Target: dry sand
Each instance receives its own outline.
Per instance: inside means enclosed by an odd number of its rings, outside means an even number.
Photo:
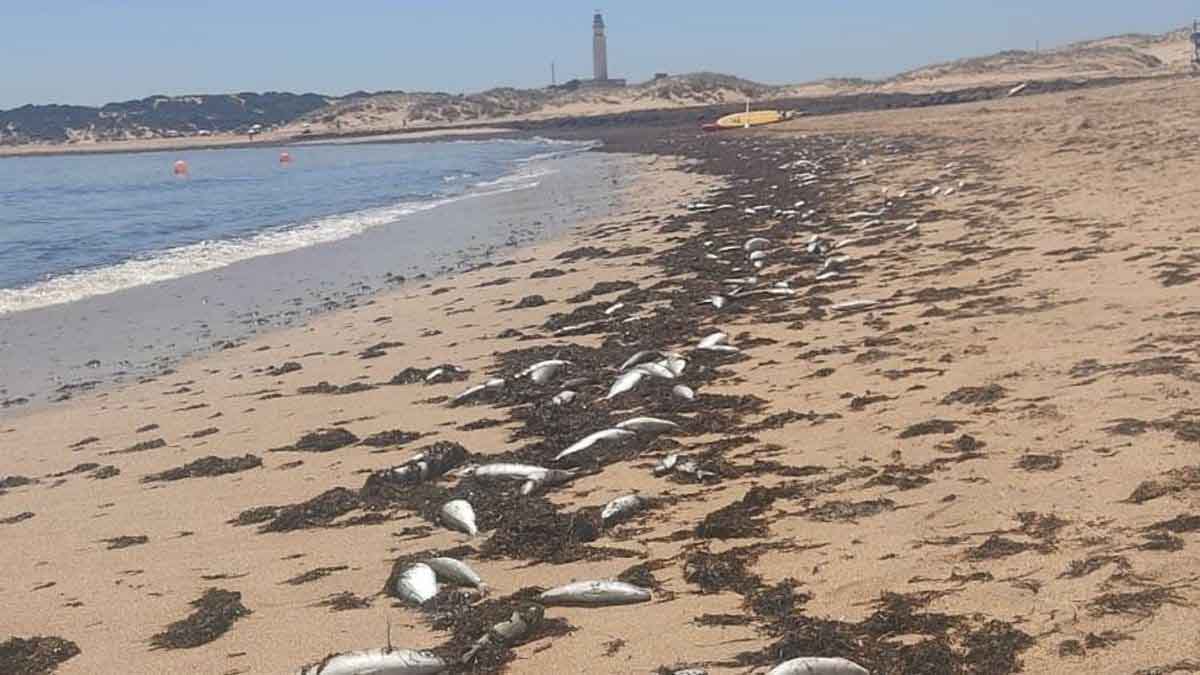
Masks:
[[[520,252],[516,262],[414,287],[181,367],[170,376],[0,422],[5,472],[40,479],[0,496],[0,518],[31,512],[33,517],[0,526],[6,619],[0,634],[62,636],[82,648],[58,673],[283,672],[334,651],[382,645],[389,620],[395,645],[432,648],[448,638],[425,624],[422,613],[379,595],[396,556],[462,545],[466,539],[402,511],[379,523],[265,534],[226,522],[253,506],[295,504],[335,487],[360,488],[368,471],[397,463],[424,444],[451,439],[482,455],[545,456],[562,448],[555,434],[543,445],[514,398],[455,409],[431,400],[534,361],[530,346],[588,355],[628,354],[644,346],[684,348],[719,326],[745,354],[726,359],[689,353],[700,398],[693,406],[670,403],[655,390],[608,404],[595,402],[614,375],[587,362],[579,368],[595,378],[569,413],[537,408],[551,430],[559,417],[601,420],[660,413],[684,422],[685,433],[602,458],[603,471],[551,492],[550,501],[569,512],[635,490],[668,498],[660,506],[592,542],[598,553],[565,563],[468,556],[501,598],[526,587],[613,576],[640,562],[658,567],[655,601],[623,608],[547,610],[575,631],[520,645],[510,672],[647,673],[676,663],[704,664],[710,673],[743,672],[804,651],[852,657],[879,672],[1165,673],[1197,663],[1197,517],[1158,524],[1197,511],[1196,313],[1189,305],[1200,262],[1187,246],[1198,212],[1192,172],[1200,96],[1188,82],[1153,83],[942,108],[802,120],[748,133],[650,138],[642,146],[701,159],[702,176],[650,168],[625,217],[581,228],[576,236]],[[727,268],[704,254],[758,233],[774,240],[763,281],[790,279],[798,295],[735,301],[721,311],[696,304],[745,262],[733,251]],[[238,592],[251,613],[214,641],[193,649],[152,650],[148,641],[212,586]],[[267,452],[333,425],[363,437],[392,428],[429,434],[401,448],[346,447],[327,453]],[[548,314],[622,298],[640,321],[603,325],[598,334],[552,339],[542,325]],[[347,395],[297,395],[300,385],[384,382],[406,367],[430,368],[445,361],[472,369],[467,383],[387,386]],[[264,467],[222,476],[143,485],[138,478],[209,455],[236,456],[261,456]],[[652,462],[672,450],[708,453],[723,477],[714,483],[674,482],[651,475]],[[818,261],[803,254],[812,233],[847,242],[844,277],[814,284]],[[700,198],[715,185],[711,173],[732,173],[729,191],[704,197],[736,208],[682,216],[673,205]],[[336,612],[313,604],[345,590],[370,600],[370,608]],[[117,466],[114,478],[49,477],[83,462]],[[567,300],[604,281],[634,281],[640,290]],[[582,246],[600,246],[617,256],[554,260]],[[298,586],[283,582],[318,567],[347,568]],[[109,551],[104,539],[143,535],[147,543]],[[829,305],[867,297],[878,305],[841,313]],[[365,361],[358,353],[383,340],[403,343]],[[536,293],[550,304],[521,310],[505,305]],[[279,377],[263,372],[290,360],[303,368]],[[119,452],[158,437],[167,445],[138,452]],[[567,275],[533,280],[529,275],[551,267]],[[534,339],[495,337],[511,327]],[[486,551],[488,531],[470,544]],[[728,528],[707,517],[722,509]],[[498,425],[464,431],[483,419]]]

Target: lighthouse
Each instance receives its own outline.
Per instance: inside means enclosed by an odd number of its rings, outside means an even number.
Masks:
[[[594,69],[593,78],[596,83],[605,83],[608,79],[607,50],[604,19],[598,10],[594,15],[593,26],[593,65]]]

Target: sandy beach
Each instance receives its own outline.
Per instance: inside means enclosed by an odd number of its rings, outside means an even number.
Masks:
[[[560,238],[519,249],[506,261],[376,295],[369,301],[180,365],[170,374],[0,419],[1,586],[9,604],[0,635],[56,636],[79,647],[55,673],[287,673],[337,652],[385,645],[432,650],[449,660],[541,590],[577,580],[620,578],[653,591],[650,602],[607,608],[556,607],[511,649],[498,645],[446,672],[672,673],[691,665],[711,673],[749,673],[797,656],[844,656],[877,673],[1163,673],[1196,670],[1198,494],[1194,285],[1200,274],[1188,245],[1198,207],[1190,168],[1200,95],[1184,81],[1158,81],[933,108],[836,115],[720,135],[670,127],[612,133],[607,150],[637,154],[636,179],[619,193],[618,215],[584,223]],[[430,445],[460,443],[474,462],[511,461],[581,469],[569,483],[521,495],[517,484],[488,485],[457,470],[407,490],[372,490],[368,478]],[[465,559],[493,589],[487,599],[449,586],[420,609],[384,593],[391,573],[437,552]],[[623,362],[640,350],[677,351],[688,363],[674,380],[647,375],[632,391],[606,398]],[[638,415],[668,419],[679,428],[593,448],[556,464],[553,457],[578,439]],[[473,502],[481,531],[471,539],[438,523],[436,510],[451,497]],[[620,524],[602,525],[598,509],[630,492],[649,498],[647,507]],[[518,373],[552,357],[571,362],[543,386]],[[455,406],[451,398],[493,376],[506,381]],[[695,348],[718,330],[737,351]],[[577,395],[568,405],[552,403],[568,382]],[[664,472],[654,466],[675,452],[682,458]],[[693,401],[672,393],[679,383],[697,392]]]

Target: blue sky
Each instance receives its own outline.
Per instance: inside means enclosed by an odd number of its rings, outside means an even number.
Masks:
[[[31,103],[95,104],[150,95],[275,90],[337,94],[363,89],[474,91],[498,85],[537,86],[548,83],[550,60],[557,61],[559,78],[590,75],[591,11],[603,9],[609,28],[610,76],[641,80],[656,72],[720,71],[772,83],[796,82],[829,76],[881,76],[936,61],[1012,48],[1031,48],[1124,32],[1159,32],[1190,23],[1200,3],[1181,1],[1060,0],[985,2],[974,0],[773,0],[708,2],[704,0],[287,0],[194,0],[0,0],[0,109]]]

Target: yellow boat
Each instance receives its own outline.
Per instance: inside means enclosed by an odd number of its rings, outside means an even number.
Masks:
[[[790,114],[777,110],[759,110],[748,112],[744,112],[727,115],[718,119],[715,123],[717,127],[724,129],[742,128],[777,123],[790,118]]]

